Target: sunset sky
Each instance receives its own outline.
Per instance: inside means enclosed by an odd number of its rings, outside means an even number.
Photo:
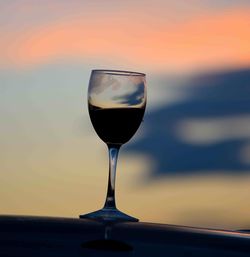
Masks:
[[[88,81],[91,69],[98,68],[132,70],[146,73],[148,85],[148,113],[158,108],[180,102],[189,96],[182,89],[185,81],[189,80],[192,76],[216,71],[246,69],[250,68],[250,0],[198,0],[180,1],[156,0],[119,1],[111,0],[74,1],[58,0],[14,0],[8,1],[0,0],[0,115],[1,119],[0,134],[0,197],[1,203],[0,214],[15,214],[77,217],[79,214],[98,209],[102,206],[106,190],[108,165],[106,147],[95,134],[89,121],[86,102]],[[215,227],[234,228],[242,226],[250,226],[250,207],[247,203],[250,191],[250,172],[234,177],[218,174],[198,175],[190,177],[165,177],[159,180],[145,180],[153,161],[142,153],[130,154],[125,145],[119,157],[117,183],[117,199],[119,208],[144,221]],[[215,140],[243,135],[248,141],[243,156],[247,162],[250,155],[249,133],[239,127],[218,135],[218,127],[239,124],[244,121],[244,128],[250,128],[249,114],[231,121],[223,119],[218,125],[217,120],[188,120],[181,128],[187,128],[182,134],[184,139],[195,144],[199,140]],[[139,140],[147,129],[147,119],[140,130],[131,142]],[[192,133],[196,127],[198,132],[201,125],[207,129],[201,130],[206,134]],[[223,213],[231,213],[230,217],[225,217]]]
[[[163,0],[149,1],[140,1],[81,1],[24,1],[1,1],[1,67],[18,68],[32,67],[56,61],[78,61],[93,65],[100,64],[106,65],[108,59],[110,65],[114,66],[118,63],[123,63],[123,67],[130,66],[150,70],[183,69],[192,69],[222,66],[248,65],[250,59],[249,42],[250,38],[249,27],[250,23],[249,8],[249,1],[201,1],[191,0],[181,4]],[[11,13],[15,14],[10,18]]]

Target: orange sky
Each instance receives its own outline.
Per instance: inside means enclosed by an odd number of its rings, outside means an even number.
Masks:
[[[250,35],[249,31],[250,25],[250,14],[248,9],[237,9],[233,8],[220,12],[207,12],[185,20],[181,22],[172,23],[160,18],[151,17],[145,14],[127,11],[122,13],[118,12],[113,15],[103,17],[99,19],[92,19],[90,14],[82,18],[57,20],[46,25],[39,25],[23,30],[9,32],[2,35],[0,45],[2,50],[0,63],[0,67],[22,67],[45,63],[62,58],[72,58],[88,62],[89,60],[98,59],[105,64],[105,60],[112,60],[117,63],[121,62],[145,68],[160,70],[181,70],[222,66],[242,66],[250,64]]]

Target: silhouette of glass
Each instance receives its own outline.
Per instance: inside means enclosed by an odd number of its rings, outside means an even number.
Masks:
[[[105,203],[102,209],[88,214],[80,215],[80,218],[87,218],[108,221],[137,221],[139,220],[120,211],[116,208],[115,195],[115,187],[116,167],[119,149],[122,145],[130,140],[139,127],[145,111],[146,103],[146,85],[145,74],[136,72],[113,70],[93,70],[90,78],[88,92],[88,106],[90,118],[93,126],[99,137],[107,144],[109,153],[109,173],[107,194]]]

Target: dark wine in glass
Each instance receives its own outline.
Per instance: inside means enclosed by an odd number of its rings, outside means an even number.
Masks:
[[[123,144],[130,140],[130,139],[135,133],[139,127],[144,114],[145,108],[97,108],[89,104],[89,114],[93,125],[96,132],[101,139],[107,144]]]
[[[116,208],[115,197],[115,184],[116,166],[119,150],[122,145],[130,140],[139,127],[144,115],[146,104],[146,87],[145,74],[137,72],[110,70],[93,70],[90,79],[88,93],[88,104],[90,119],[95,130],[99,137],[107,144],[109,152],[109,175],[107,195],[104,207],[100,210],[84,215],[80,215],[80,218],[86,218],[109,221],[137,221],[139,220],[120,211]]]

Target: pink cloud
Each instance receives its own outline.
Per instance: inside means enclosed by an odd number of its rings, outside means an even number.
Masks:
[[[80,60],[89,60],[93,58],[121,61],[131,65],[137,65],[149,68],[162,69],[187,69],[201,67],[228,66],[233,65],[250,65],[250,35],[249,31],[250,23],[250,13],[248,9],[242,10],[233,9],[215,14],[210,12],[179,23],[172,23],[162,19],[156,19],[148,15],[135,12],[118,12],[110,16],[101,16],[97,19],[91,19],[91,15],[69,21],[61,20],[44,26],[40,25],[32,28],[9,33],[6,31],[2,31],[0,46],[2,50],[0,63],[0,67],[22,67],[36,65],[49,62],[59,58],[76,58]]]

